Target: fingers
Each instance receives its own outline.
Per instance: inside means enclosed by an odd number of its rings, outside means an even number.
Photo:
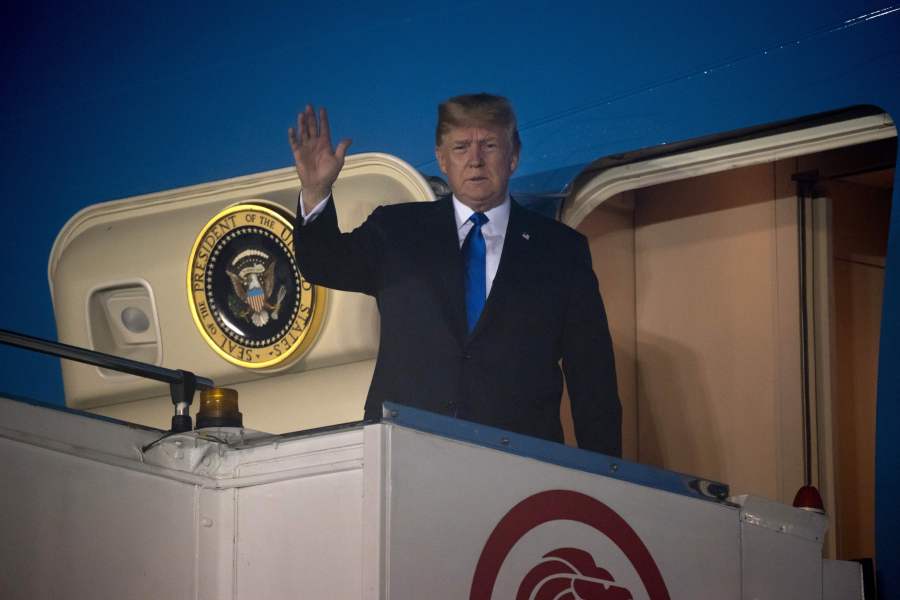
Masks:
[[[352,139],[345,138],[340,141],[335,151],[335,155],[338,160],[342,162],[344,160],[347,150],[352,143]]]
[[[310,138],[319,137],[319,127],[314,108],[308,104],[305,110],[305,119],[308,131],[308,135]]]
[[[300,148],[299,143],[296,136],[296,132],[294,128],[288,128],[288,134],[289,142],[293,153],[295,157],[295,159],[299,159],[300,153]]]
[[[319,118],[317,119],[315,110],[312,105],[307,104],[304,110],[297,115],[297,122],[296,135],[298,143],[302,144],[315,138],[324,137],[330,144],[330,129],[327,114],[327,110],[323,107],[319,109]]]
[[[298,116],[300,127],[300,140],[301,144],[306,141],[310,139],[310,135],[309,112],[310,107],[311,106],[307,105],[303,112],[301,112]]]
[[[328,118],[327,111],[324,107],[320,107],[319,112],[319,132],[320,136],[325,138],[325,139],[330,145],[330,128]]]
[[[310,105],[307,105],[304,110],[298,113],[297,118],[297,141],[301,145],[312,137],[312,129],[314,126],[315,116],[311,113],[312,109]],[[312,115],[312,121],[309,119]]]
[[[297,115],[297,127],[288,129],[289,142],[296,159],[299,159],[301,152],[306,152],[305,148],[317,147],[331,149],[331,132],[327,109],[320,107],[317,118],[315,109],[308,103],[304,110]],[[350,139],[342,139],[333,153],[336,158],[342,162],[352,142]]]

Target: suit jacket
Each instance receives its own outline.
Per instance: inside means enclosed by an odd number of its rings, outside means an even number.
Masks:
[[[295,251],[300,270],[309,281],[326,287],[370,294],[376,298],[381,319],[380,348],[365,408],[365,418],[380,418],[382,402],[390,401],[555,441],[564,439],[559,414],[562,385],[561,362],[566,378],[579,446],[611,455],[621,456],[621,409],[617,392],[612,346],[606,316],[585,237],[565,225],[532,212],[513,202],[498,270],[480,320],[471,334],[467,332],[464,297],[464,270],[451,197],[436,201],[379,206],[358,229],[341,235],[333,202],[313,221],[295,229]]]

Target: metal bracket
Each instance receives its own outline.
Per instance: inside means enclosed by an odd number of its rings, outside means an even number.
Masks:
[[[183,432],[192,430],[192,420],[190,414],[190,406],[197,388],[197,378],[193,372],[181,370],[176,370],[181,376],[180,380],[170,383],[170,394],[175,409],[175,413],[172,418],[171,432]]]

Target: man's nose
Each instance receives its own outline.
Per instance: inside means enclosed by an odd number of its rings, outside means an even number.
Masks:
[[[471,166],[480,166],[483,162],[483,151],[479,144],[472,144],[469,149],[467,160],[467,163]]]

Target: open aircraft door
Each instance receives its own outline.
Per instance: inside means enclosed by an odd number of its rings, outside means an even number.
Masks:
[[[246,427],[277,433],[360,419],[378,345],[377,309],[371,297],[310,286],[294,266],[291,236],[299,186],[295,170],[289,168],[94,205],[74,215],[57,237],[50,256],[48,274],[60,342],[151,363],[200,373],[239,391]],[[67,406],[166,429],[172,412],[168,391],[163,385],[127,375],[64,360],[62,367]],[[426,180],[408,164],[388,154],[369,153],[350,156],[334,188],[340,227],[347,232],[361,223],[377,205],[435,199]],[[228,320],[225,305],[240,317]]]

